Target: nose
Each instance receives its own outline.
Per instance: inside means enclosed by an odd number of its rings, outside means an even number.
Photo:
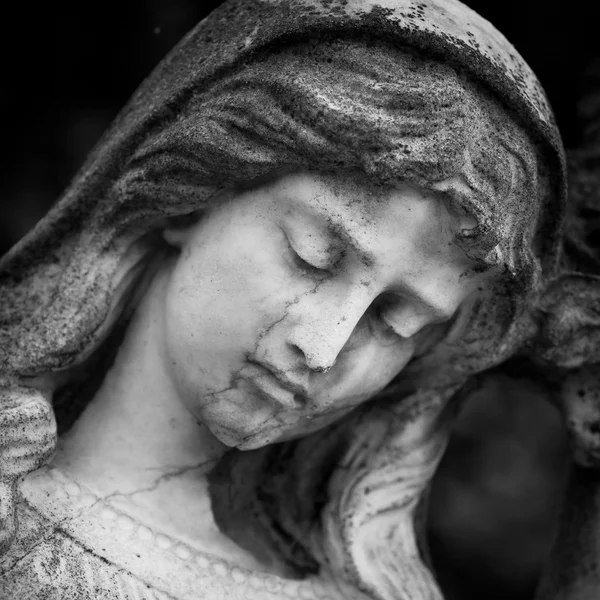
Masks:
[[[287,335],[287,344],[303,361],[312,372],[327,372],[334,366],[338,358],[344,351],[358,344],[352,344],[351,340],[359,336],[359,324],[369,308],[372,301],[366,294],[361,297],[357,295],[353,298],[333,299],[310,302],[310,300],[296,304]]]

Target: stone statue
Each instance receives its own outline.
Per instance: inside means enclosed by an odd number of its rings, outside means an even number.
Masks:
[[[565,169],[560,138],[540,84],[512,46],[490,24],[456,0],[228,0],[186,36],[139,89],[51,212],[0,262],[0,498],[2,598],[220,599],[291,598],[410,600],[441,598],[421,531],[426,512],[426,489],[442,452],[468,377],[531,348],[540,331],[540,298],[557,274],[565,193]]]

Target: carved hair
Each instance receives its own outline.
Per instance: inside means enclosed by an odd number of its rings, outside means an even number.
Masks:
[[[119,151],[118,159],[93,177],[99,199],[87,215],[59,215],[64,240],[55,263],[47,257],[32,269],[20,258],[23,248],[31,255],[31,242],[25,241],[0,266],[9,307],[0,314],[7,331],[1,365],[4,382],[0,428],[29,418],[23,407],[30,406],[36,434],[17,442],[30,449],[28,460],[18,464],[13,475],[0,478],[4,526],[10,538],[16,478],[44,462],[52,448],[52,415],[45,402],[24,402],[27,394],[69,387],[70,374],[96,357],[120,316],[132,282],[155,249],[153,234],[175,217],[208,207],[220,191],[285,170],[313,170],[361,173],[381,183],[407,181],[441,193],[454,208],[462,208],[477,218],[477,229],[458,233],[457,243],[484,268],[501,267],[493,303],[478,305],[470,317],[469,335],[456,341],[451,334],[439,349],[413,363],[390,394],[336,426],[339,437],[334,445],[317,432],[312,439],[227,459],[284,464],[290,476],[301,473],[300,484],[312,500],[294,527],[290,515],[272,515],[269,537],[275,545],[287,535],[302,555],[285,557],[300,570],[326,565],[375,598],[419,598],[435,589],[427,569],[422,565],[412,530],[413,511],[443,449],[446,413],[440,409],[470,374],[496,364],[517,347],[518,300],[538,292],[543,251],[535,233],[549,193],[543,157],[518,120],[482,86],[461,72],[409,49],[359,39],[323,39],[271,49],[204,83],[203,89],[189,88],[174,105],[149,107],[154,116]],[[255,489],[261,505],[287,496],[286,487],[263,472]],[[310,452],[331,467],[330,478],[300,468]],[[398,447],[397,440],[411,430],[418,412],[431,410],[432,418]],[[26,287],[26,297],[15,278],[37,278],[39,285]],[[361,554],[377,554],[377,561],[366,574]],[[42,234],[34,241],[43,254],[50,241]],[[28,323],[18,302],[31,306],[32,321]],[[48,313],[48,323],[34,313],[40,306]],[[460,189],[445,180],[456,175],[461,183]],[[407,509],[403,518],[395,519],[395,510]],[[104,308],[90,297],[105,297]],[[424,382],[422,372],[434,373]]]

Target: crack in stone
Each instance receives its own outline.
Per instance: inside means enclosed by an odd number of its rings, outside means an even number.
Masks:
[[[174,468],[170,471],[159,475],[150,485],[127,492],[117,491],[107,495],[98,497],[88,506],[83,506],[74,514],[63,518],[57,521],[48,520],[50,526],[47,531],[36,540],[36,543],[26,551],[23,555],[18,557],[7,569],[1,571],[2,575],[7,574],[21,563],[38,548],[58,533],[66,535],[70,537],[64,528],[71,522],[83,517],[85,513],[91,511],[100,504],[119,498],[129,498],[139,494],[156,490],[161,484],[174,478],[192,471],[203,468],[211,463],[215,462],[219,459],[210,459],[198,464]],[[37,513],[40,514],[35,506],[26,501],[29,506]],[[45,521],[46,517],[41,515]]]
[[[174,469],[172,471],[164,473],[158,476],[154,482],[148,486],[133,490],[130,492],[125,492],[117,491],[102,497],[100,497],[88,508],[91,509],[101,502],[105,502],[117,498],[130,498],[136,495],[143,493],[155,491],[160,485],[172,479],[192,471],[200,469],[214,461],[217,459],[211,459],[198,464],[185,466]]]
[[[214,400],[217,395],[224,393],[228,391],[237,389],[237,385],[239,381],[244,380],[240,373],[243,367],[233,373],[230,378],[229,382],[227,386],[221,389],[209,392],[203,395],[206,398],[212,399]]]
[[[315,294],[324,281],[316,281],[311,289],[298,295],[292,300],[284,302],[285,304],[282,316],[278,318],[272,323],[264,328],[258,335],[252,355],[256,355],[258,351],[258,347],[261,341],[271,330],[288,317],[290,309],[295,305],[299,303],[301,298],[310,294]]]
[[[286,301],[284,308],[283,315],[272,323],[263,329],[259,334],[256,341],[255,346],[255,353],[257,352],[259,343],[271,330],[288,317],[288,313],[292,306],[298,304],[300,300],[300,295],[293,299],[295,300]]]

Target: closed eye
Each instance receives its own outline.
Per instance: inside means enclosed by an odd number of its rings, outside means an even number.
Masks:
[[[390,316],[394,309],[394,305],[398,302],[398,299],[391,298],[389,295],[385,295],[376,299],[372,308],[372,316],[380,323],[379,328],[383,327],[387,334],[402,337],[394,325]]]
[[[381,322],[390,332],[403,339],[409,339],[415,336],[427,326],[439,323],[440,319],[433,319],[425,314],[423,311],[416,308],[410,298],[399,297],[395,295],[386,295],[380,298],[375,307],[375,313],[377,317]]]
[[[293,260],[299,270],[303,271],[312,276],[323,277],[329,275],[329,270],[324,268],[318,267],[312,264],[302,257],[294,248],[290,243],[289,245]]]
[[[294,264],[298,269],[307,275],[312,277],[321,279],[331,274],[330,269],[322,265],[315,264],[317,261],[313,259],[309,259],[301,254],[294,246],[286,232],[282,229]]]
[[[384,325],[394,334],[399,337],[404,339],[408,339],[414,336],[421,328],[420,326],[416,328],[414,327],[411,328],[409,325],[405,326],[399,324],[386,317],[385,313],[382,313],[381,318]]]

